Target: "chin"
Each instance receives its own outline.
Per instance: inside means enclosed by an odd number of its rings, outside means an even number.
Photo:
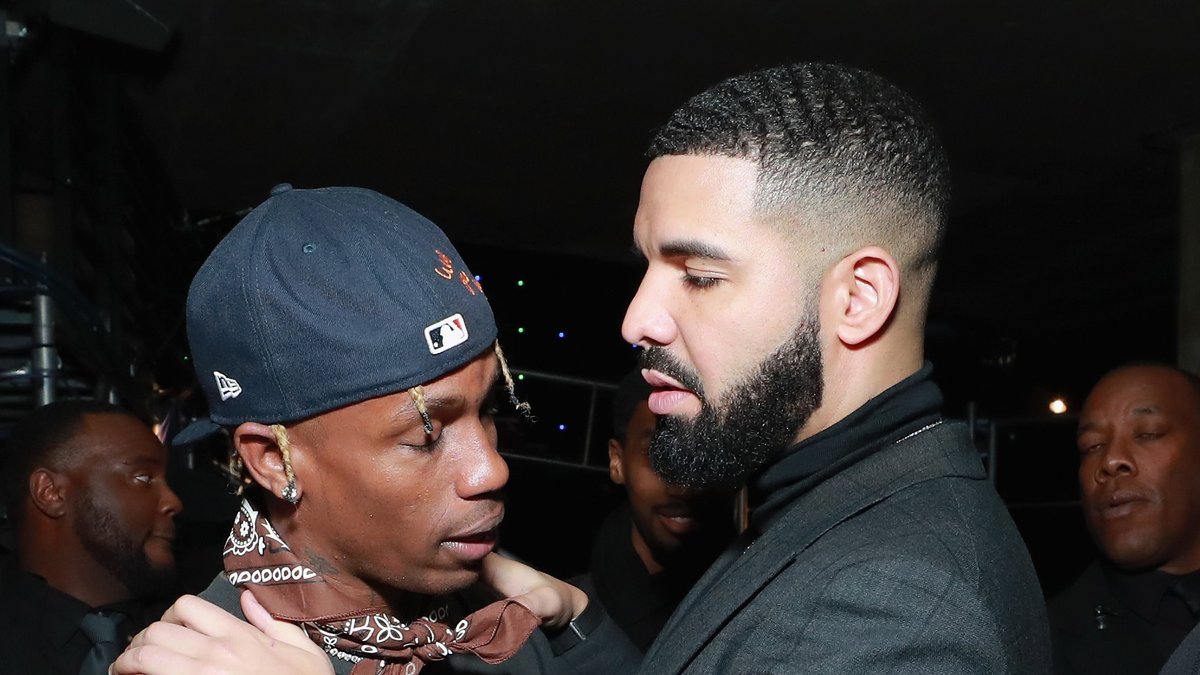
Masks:
[[[1158,568],[1162,563],[1161,557],[1157,551],[1148,550],[1144,547],[1102,545],[1102,549],[1105,555],[1114,566],[1120,569],[1130,571],[1137,571]]]
[[[442,570],[432,572],[423,579],[417,588],[404,588],[400,590],[428,595],[440,595],[454,593],[465,589],[478,582],[481,576],[481,570],[478,566],[474,569]]]

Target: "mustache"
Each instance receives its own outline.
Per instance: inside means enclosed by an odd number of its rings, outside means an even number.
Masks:
[[[698,373],[684,365],[665,348],[656,346],[643,349],[639,357],[639,365],[643,368],[657,371],[674,379],[698,395],[703,396],[702,387]]]

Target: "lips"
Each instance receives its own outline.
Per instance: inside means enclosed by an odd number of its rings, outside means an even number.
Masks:
[[[651,387],[655,388],[676,389],[690,392],[691,390],[678,381],[656,370],[650,369],[643,369],[642,374],[644,379]]]
[[[655,515],[664,529],[678,537],[684,536],[699,528],[699,522],[694,516],[693,510],[685,504],[679,503],[674,503],[655,509]]]
[[[1107,520],[1119,519],[1128,515],[1142,506],[1150,502],[1150,497],[1139,491],[1127,489],[1119,489],[1114,491],[1105,499],[1101,501],[1102,505],[1098,510],[1101,517]]]
[[[454,557],[465,563],[478,561],[485,557],[495,548],[498,538],[498,528],[503,518],[503,510],[479,521],[475,524],[445,538],[441,543],[441,547]]]
[[[688,407],[698,408],[698,396],[693,391],[674,379],[658,371],[647,369],[643,369],[642,373],[645,380],[653,389],[647,400],[648,407],[654,415],[664,415],[686,413]]]

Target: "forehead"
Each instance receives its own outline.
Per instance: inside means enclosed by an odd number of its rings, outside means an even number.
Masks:
[[[160,463],[165,461],[166,451],[160,442],[140,420],[124,414],[90,414],[85,416],[77,434],[74,438],[74,444],[82,453],[95,460],[105,460],[119,463],[146,462]]]
[[[750,161],[722,156],[679,155],[659,157],[651,162],[644,176],[634,231],[635,244],[646,256],[653,256],[665,244],[682,240],[717,240],[734,247],[749,227],[761,227],[756,218],[754,203],[758,166]]]
[[[1121,370],[1106,376],[1092,391],[1085,402],[1082,415],[1085,421],[1125,417],[1136,415],[1159,415],[1189,419],[1200,417],[1200,396],[1182,375],[1166,368],[1148,367],[1134,367]]]
[[[365,434],[386,433],[423,424],[408,389],[364,400],[325,412],[295,424],[296,438],[309,442],[326,442],[344,437],[344,433]],[[494,388],[499,374],[499,361],[494,352],[490,350],[455,370],[421,386],[427,409],[432,413],[442,410],[460,412],[482,403]]]
[[[500,375],[499,360],[495,352],[489,349],[465,365],[421,386],[427,395],[462,398],[468,400],[474,400],[486,396],[496,383]]]
[[[500,373],[499,362],[495,352],[488,350],[462,366],[431,381],[421,385],[426,401],[431,404],[441,402],[472,402],[480,400],[488,395],[496,383]],[[332,413],[343,411],[362,411],[368,414],[374,414],[385,409],[413,407],[411,395],[405,390],[355,403],[319,416],[328,418]]]

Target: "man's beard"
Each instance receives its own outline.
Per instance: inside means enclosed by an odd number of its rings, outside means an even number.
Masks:
[[[816,313],[810,310],[801,320],[789,341],[765,358],[741,381],[730,387],[722,396],[725,402],[717,409],[706,399],[697,372],[679,363],[665,348],[651,347],[642,352],[641,365],[668,375],[696,393],[701,402],[701,412],[691,420],[669,415],[660,416],[649,449],[652,467],[668,482],[695,487],[737,487],[785,448],[822,401],[823,371]]]
[[[142,599],[160,597],[173,590],[176,570],[172,567],[156,567],[148,558],[143,547],[144,541],[135,538],[123,528],[115,514],[97,504],[90,494],[83,494],[79,501],[80,517],[74,521],[76,535],[86,549],[98,563],[129,590],[133,597]]]

